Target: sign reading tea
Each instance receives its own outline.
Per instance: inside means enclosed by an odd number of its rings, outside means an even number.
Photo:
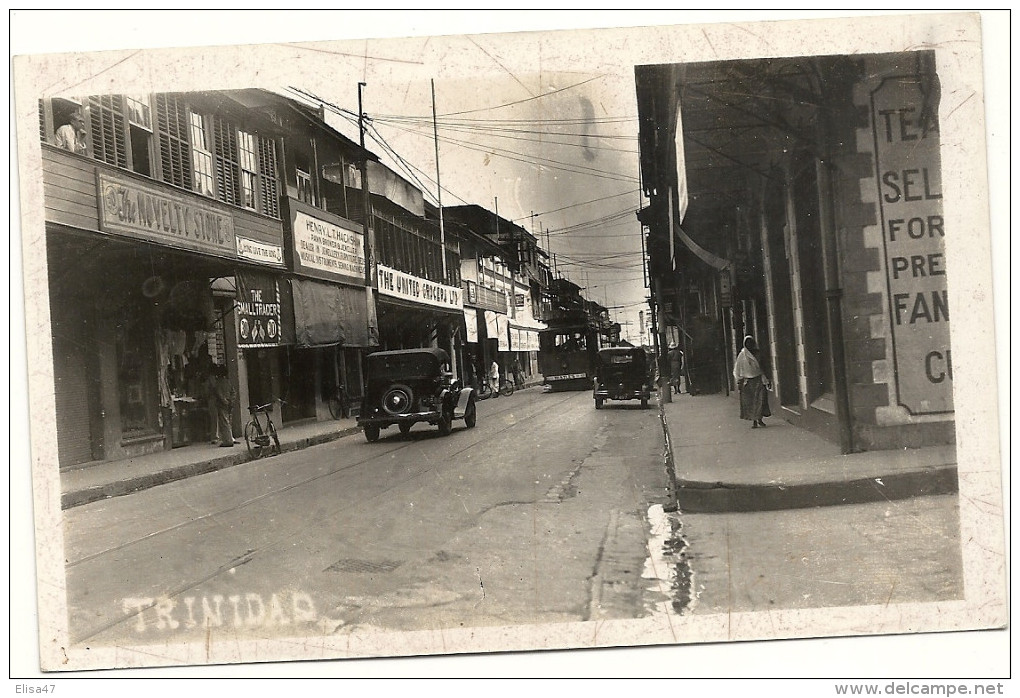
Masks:
[[[915,415],[953,412],[949,315],[944,246],[946,232],[942,209],[940,143],[934,90],[925,87],[913,76],[886,79],[872,94],[872,126],[875,143],[878,194],[882,222],[892,347],[895,370],[895,384],[898,403]]]

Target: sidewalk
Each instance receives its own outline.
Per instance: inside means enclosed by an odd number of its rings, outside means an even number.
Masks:
[[[240,443],[229,449],[203,442],[135,458],[103,462],[66,470],[61,473],[61,508],[65,509],[112,497],[118,496],[245,463],[252,460],[242,437]],[[294,451],[334,440],[358,431],[354,417],[342,420],[313,422],[278,428],[282,452]]]
[[[134,458],[88,464],[61,472],[61,509],[67,509],[112,497],[119,496],[245,463],[251,460],[242,436],[233,448],[224,448],[204,442]],[[359,432],[355,417],[333,421],[308,422],[277,428],[283,453],[329,442]],[[527,381],[520,391],[541,385],[541,377]]]
[[[682,512],[762,511],[901,499],[919,495],[953,493],[957,491],[956,449],[952,446],[841,455],[838,446],[782,419],[782,409],[774,409],[765,429],[751,429],[750,422],[738,419],[739,405],[736,396],[673,394],[673,401],[662,406],[676,478],[677,502]]]

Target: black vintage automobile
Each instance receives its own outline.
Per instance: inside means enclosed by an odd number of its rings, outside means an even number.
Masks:
[[[601,409],[606,400],[625,400],[640,399],[642,408],[647,408],[651,390],[645,351],[639,347],[613,347],[599,350],[596,365],[596,375],[593,395],[596,409]]]
[[[397,424],[402,434],[406,434],[416,422],[425,422],[438,426],[440,434],[445,436],[451,433],[454,419],[463,419],[467,428],[475,427],[476,420],[475,394],[471,387],[462,387],[449,370],[449,356],[444,350],[436,348],[415,349],[377,352],[368,356],[366,366],[367,386],[357,425],[363,428],[367,440],[372,443],[379,438],[381,429]]]

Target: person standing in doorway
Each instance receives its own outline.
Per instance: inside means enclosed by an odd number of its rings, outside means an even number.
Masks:
[[[772,415],[769,408],[767,394],[772,388],[771,382],[762,370],[758,357],[758,348],[756,342],[752,336],[748,335],[744,337],[743,347],[736,359],[733,371],[740,397],[740,419],[752,421],[752,428],[765,427],[764,418]]]
[[[232,447],[236,442],[232,435],[232,429],[230,424],[232,407],[234,399],[234,391],[229,379],[226,365],[218,365],[214,368],[215,374],[214,392],[217,410],[217,427],[220,447]]]
[[[489,373],[491,390],[492,390],[493,397],[499,397],[500,377],[500,370],[497,361],[494,359],[491,364]]]
[[[522,368],[518,357],[515,356],[512,364],[512,371],[515,385],[519,388],[523,386],[525,381]]]

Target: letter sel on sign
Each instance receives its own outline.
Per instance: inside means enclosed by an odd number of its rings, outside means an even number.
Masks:
[[[875,154],[875,174],[883,233],[884,263],[897,403],[915,415],[948,413],[954,411],[949,322],[950,314],[944,246],[946,231],[942,203],[940,142],[936,110],[916,76],[886,78],[872,93],[872,125]]]
[[[463,301],[460,288],[452,287],[408,274],[379,264],[377,268],[378,289],[381,294],[425,305],[459,310],[463,310]]]

